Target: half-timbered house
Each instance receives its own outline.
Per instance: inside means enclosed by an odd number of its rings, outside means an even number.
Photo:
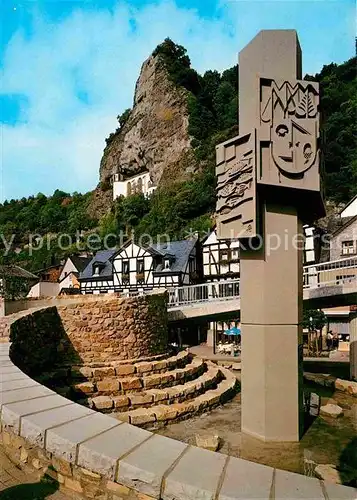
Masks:
[[[111,292],[138,293],[157,288],[165,288],[193,284],[197,276],[197,239],[192,239],[156,244],[145,247],[138,245],[130,240],[118,250],[104,251],[98,252],[80,276],[81,293],[106,293]]]
[[[215,228],[202,243],[202,247],[203,273],[204,281],[215,281],[225,279],[235,279],[239,278],[239,242],[232,240],[218,240]]]

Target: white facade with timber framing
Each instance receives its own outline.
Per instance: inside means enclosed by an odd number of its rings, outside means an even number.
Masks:
[[[202,244],[203,273],[204,281],[217,281],[217,280],[230,278],[234,279],[239,278],[240,267],[239,266],[239,241],[222,240],[218,240],[215,228]]]
[[[215,281],[229,278],[236,279],[240,277],[239,250],[239,242],[234,240],[218,240],[215,228],[202,243],[203,275],[204,281]],[[305,225],[304,228],[305,241],[304,250],[304,264],[311,264],[319,261],[318,241],[320,237],[320,232],[319,228]]]
[[[194,284],[197,277],[197,239],[168,242],[164,244],[157,244],[147,247],[142,247],[129,240],[120,250],[103,251],[98,252],[81,275],[79,280],[82,293],[107,293],[111,292],[138,293],[157,288],[164,288]]]

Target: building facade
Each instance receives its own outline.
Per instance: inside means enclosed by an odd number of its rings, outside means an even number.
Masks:
[[[357,256],[357,215],[350,218],[340,227],[333,234],[330,241],[330,260],[334,261],[335,260],[345,259],[350,257]]]
[[[80,289],[79,278],[80,273],[84,270],[92,259],[92,257],[84,256],[80,256],[75,255],[68,257],[64,265],[59,278],[58,289],[58,293],[70,293],[72,289]]]
[[[115,292],[130,293],[140,293],[157,288],[166,288],[193,284],[197,281],[198,265],[197,261],[198,253],[198,239],[175,241],[164,244],[156,244],[146,247],[140,246],[129,240],[120,250],[102,251],[97,253],[80,276],[79,280],[81,292],[85,294],[90,293],[94,294]]]
[[[133,194],[142,193],[147,196],[149,196],[155,191],[156,187],[153,183],[149,172],[147,171],[126,179],[122,175],[117,173],[113,175],[113,200],[114,200],[121,196],[127,197]]]
[[[205,282],[216,281],[230,278],[235,279],[239,278],[239,273],[240,269],[239,262],[239,241],[222,240],[218,240],[215,228],[202,243],[203,278]]]

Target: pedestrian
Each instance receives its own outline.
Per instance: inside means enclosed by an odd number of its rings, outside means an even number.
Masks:
[[[327,334],[326,339],[327,350],[330,351],[332,347],[332,343],[333,337],[332,332],[330,329]]]
[[[333,332],[332,346],[334,350],[335,349],[338,350],[339,341],[337,332]]]

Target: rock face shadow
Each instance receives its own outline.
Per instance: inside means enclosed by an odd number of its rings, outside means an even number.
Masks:
[[[10,357],[16,366],[17,366],[30,376],[34,377],[52,369],[56,366],[60,366],[66,364],[75,364],[81,362],[79,355],[73,345],[65,330],[60,316],[56,307],[50,307],[32,313],[19,319],[11,325],[10,336]]]

